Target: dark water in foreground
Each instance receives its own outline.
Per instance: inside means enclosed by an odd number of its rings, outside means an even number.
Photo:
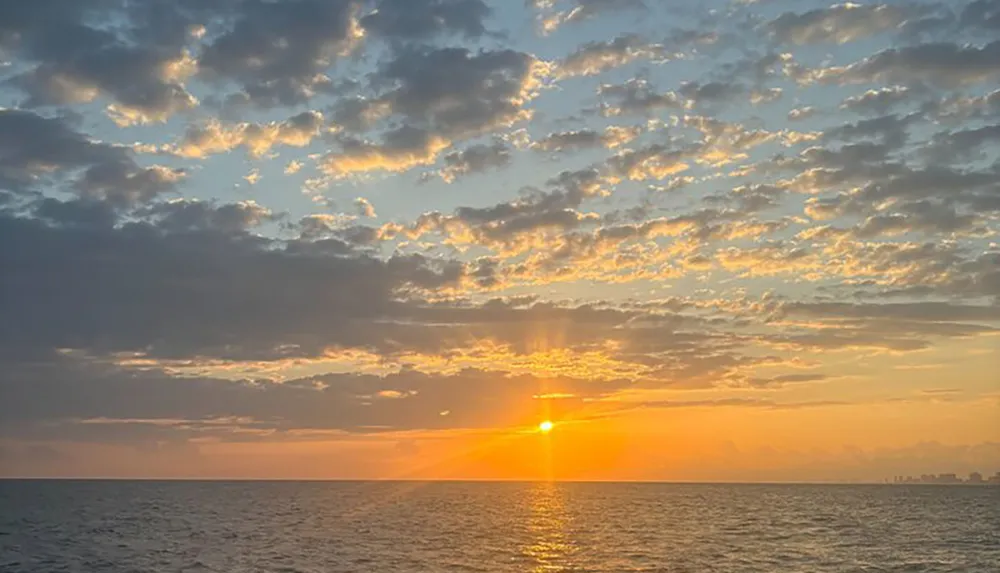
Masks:
[[[374,572],[499,571],[842,572],[857,571],[1000,572],[1000,487],[485,483],[324,482],[166,482],[0,481],[0,572]]]

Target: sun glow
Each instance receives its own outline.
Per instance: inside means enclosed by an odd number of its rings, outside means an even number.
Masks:
[[[541,433],[549,433],[554,427],[554,423],[548,420],[546,420],[539,423],[538,428]]]

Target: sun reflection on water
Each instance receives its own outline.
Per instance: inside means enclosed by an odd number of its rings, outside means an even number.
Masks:
[[[530,570],[536,573],[573,570],[573,556],[576,550],[568,531],[571,519],[566,510],[564,487],[554,482],[537,482],[530,488],[530,510],[529,529],[532,541],[524,550],[525,555],[534,563]]]

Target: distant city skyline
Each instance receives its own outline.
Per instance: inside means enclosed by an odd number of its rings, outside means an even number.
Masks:
[[[918,477],[910,476],[894,476],[892,483],[899,484],[911,484],[915,483],[930,484],[959,484],[982,485],[1000,485],[1000,471],[991,476],[985,477],[981,472],[970,472],[965,479],[954,473],[932,474],[922,474]]]

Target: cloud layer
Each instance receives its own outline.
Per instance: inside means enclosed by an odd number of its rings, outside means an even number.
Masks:
[[[614,419],[674,408],[783,412],[894,403],[916,420],[932,396],[974,410],[995,402],[996,379],[975,360],[996,355],[1000,310],[1000,45],[997,3],[646,2],[639,0],[566,0],[511,3],[480,0],[82,1],[66,4],[43,0],[0,6],[0,245],[0,432],[3,452],[31,452],[75,442],[142,447],[151,443],[260,442],[317,437],[516,429],[540,409],[568,420]],[[942,399],[927,377],[906,383],[892,372],[928,364],[962,388]],[[979,441],[1000,438],[978,418]],[[969,365],[953,355],[964,346]]]

